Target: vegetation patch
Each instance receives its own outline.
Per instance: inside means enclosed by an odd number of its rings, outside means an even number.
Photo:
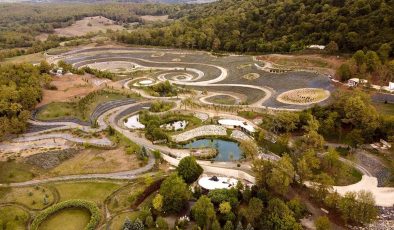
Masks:
[[[215,104],[232,105],[239,104],[239,102],[235,97],[227,95],[217,95],[210,97],[206,98],[207,101]]]
[[[41,120],[49,120],[63,118],[77,118],[84,121],[88,121],[90,116],[98,105],[102,103],[114,100],[118,100],[130,98],[130,95],[124,94],[118,92],[104,90],[93,92],[78,101],[72,102],[53,102],[49,104],[37,113],[37,118]]]
[[[330,95],[329,91],[317,88],[303,88],[301,89],[297,89],[288,91],[281,94],[277,97],[277,101],[287,104],[300,104],[300,105],[316,103],[320,102],[328,98]]]
[[[0,207],[0,228],[6,230],[10,229],[15,230],[22,230],[26,229],[26,226],[29,219],[29,213],[26,211],[18,207],[14,206],[3,206],[5,207]]]
[[[96,227],[100,220],[100,212],[97,206],[93,203],[88,201],[82,200],[69,200],[64,202],[59,203],[52,206],[39,213],[34,220],[31,225],[31,230],[46,229],[51,229],[43,226],[43,228],[39,228],[41,224],[44,224],[47,219],[51,216],[62,210],[66,210],[70,208],[85,209],[89,211],[91,215],[88,224],[83,228],[86,230],[92,230]],[[62,226],[67,222],[74,224],[73,221],[69,221],[69,219],[65,219],[65,220],[61,222]],[[63,215],[70,217],[66,212]],[[80,215],[82,213],[78,212],[76,214]],[[74,210],[73,213],[71,214],[75,214]],[[52,222],[57,222],[56,220]]]
[[[33,168],[29,165],[12,161],[8,161],[6,162],[0,161],[0,183],[7,183],[18,182],[27,181],[32,179],[36,176],[35,175]]]
[[[54,202],[54,197],[52,192],[49,188],[37,185],[33,187],[24,187],[4,188],[0,188],[0,194],[2,194],[1,203],[18,203],[35,210],[42,209],[50,205]]]
[[[121,187],[121,184],[117,184],[109,182],[72,182],[68,183],[67,182],[59,184],[52,185],[58,190],[60,197],[60,201],[64,201],[72,199],[81,199],[91,201],[96,203],[101,204],[105,198],[111,194],[112,192]]]
[[[247,80],[255,80],[259,78],[261,76],[257,73],[249,73],[241,77]]]
[[[159,112],[164,112],[169,110],[175,107],[175,103],[174,102],[156,101],[152,103],[149,109],[150,112],[158,113]]]

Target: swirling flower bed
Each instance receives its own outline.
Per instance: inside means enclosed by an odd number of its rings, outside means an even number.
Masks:
[[[38,230],[41,223],[47,219],[50,216],[61,210],[69,208],[82,208],[86,209],[91,213],[91,217],[89,223],[85,226],[84,230],[94,230],[98,224],[100,220],[100,213],[99,209],[95,203],[83,200],[69,200],[64,202],[58,203],[46,209],[38,214],[34,220],[31,225],[31,230]]]

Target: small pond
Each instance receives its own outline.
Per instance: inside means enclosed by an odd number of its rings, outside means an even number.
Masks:
[[[237,142],[225,140],[218,139],[214,139],[204,138],[206,139],[201,139],[197,140],[182,146],[185,148],[214,148],[218,151],[218,155],[212,160],[219,161],[227,161],[238,160],[242,158],[243,156],[242,151],[239,146]]]

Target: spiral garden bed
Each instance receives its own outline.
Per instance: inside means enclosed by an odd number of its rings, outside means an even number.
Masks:
[[[325,100],[330,96],[330,92],[326,90],[318,88],[302,88],[298,89],[287,91],[281,94],[277,97],[277,100],[282,103],[289,104],[301,105],[305,105],[317,103]]]
[[[35,230],[41,229],[40,225],[44,222],[49,218],[61,211],[64,210],[68,209],[79,210],[83,211],[86,210],[90,213],[90,219],[86,226],[83,228],[86,230],[93,230],[98,224],[100,220],[100,212],[97,206],[97,205],[92,202],[87,201],[83,200],[69,200],[64,202],[58,203],[46,209],[38,214],[32,223],[30,229]]]

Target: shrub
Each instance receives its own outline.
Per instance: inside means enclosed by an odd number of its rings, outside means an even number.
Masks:
[[[184,157],[184,158],[180,160],[177,170],[179,175],[184,179],[186,183],[192,183],[197,180],[200,175],[202,174],[203,170],[201,166],[197,163],[194,157],[188,156],[189,157]]]
[[[94,230],[98,224],[100,220],[101,217],[99,209],[95,203],[83,200],[69,200],[64,202],[58,203],[44,210],[38,214],[32,223],[30,229],[34,230],[38,230],[40,224],[47,218],[51,215],[61,210],[68,208],[84,208],[88,210],[91,214],[91,217],[89,222],[84,229],[87,230]]]
[[[168,223],[166,221],[163,217],[158,217],[156,221],[157,228],[163,230],[165,230],[169,229]]]

